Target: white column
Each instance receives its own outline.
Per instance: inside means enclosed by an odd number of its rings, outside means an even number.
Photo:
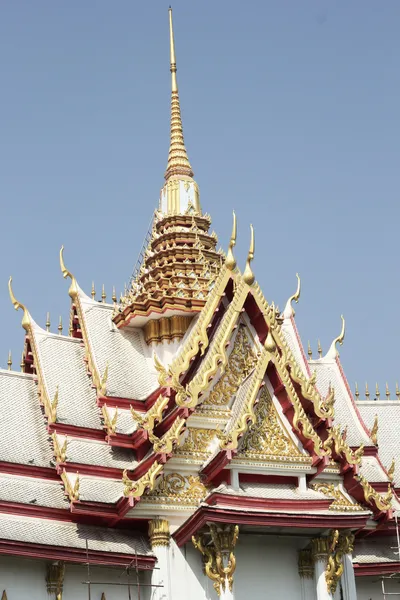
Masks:
[[[314,567],[312,554],[311,549],[304,549],[299,551],[298,568],[300,578],[301,592],[301,600],[316,600],[316,594],[314,580]]]
[[[150,596],[152,600],[171,600],[170,593],[170,577],[169,554],[170,538],[169,525],[168,521],[161,519],[155,519],[149,522],[149,536],[152,549],[157,558],[156,568],[152,572],[151,582],[153,586]]]
[[[234,598],[233,591],[230,591],[229,588],[228,580],[226,578],[226,581],[225,590],[221,592],[220,599],[221,600],[234,600]]]
[[[327,538],[316,538],[312,540],[312,549],[314,561],[314,578],[317,600],[332,600],[332,596],[328,590],[325,575],[327,562],[328,542]]]
[[[355,578],[354,570],[352,560],[352,554],[349,553],[344,556],[343,562],[344,570],[342,577],[342,585],[344,597],[344,600],[357,600],[357,596]]]

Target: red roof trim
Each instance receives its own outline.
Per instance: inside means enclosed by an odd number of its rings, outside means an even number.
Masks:
[[[222,504],[228,506],[240,508],[261,508],[267,510],[273,509],[278,510],[328,510],[332,502],[332,499],[319,499],[315,500],[305,499],[280,499],[253,497],[245,497],[240,495],[226,494],[214,492],[204,501],[209,505]]]
[[[136,555],[111,552],[104,552],[89,550],[87,554],[85,549],[80,549],[58,546],[48,546],[40,544],[31,544],[24,542],[20,542],[5,540],[0,540],[0,554],[4,555],[21,556],[32,558],[50,560],[59,560],[72,563],[84,563],[88,562],[94,565],[127,566],[136,561]],[[137,565],[140,570],[150,570],[155,567],[156,557],[137,555]]]
[[[400,572],[400,562],[381,562],[361,564],[355,562],[353,565],[354,567],[355,576],[361,576],[382,575],[396,573]]]
[[[54,480],[59,481],[59,477],[53,468],[42,467],[31,465],[12,463],[0,461],[0,473],[25,476],[28,477],[33,477],[39,479]]]

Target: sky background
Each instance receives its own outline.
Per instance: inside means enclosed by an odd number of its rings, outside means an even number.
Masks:
[[[387,380],[393,393],[399,374],[400,316],[398,312],[399,281],[400,41],[400,2],[396,0],[246,0],[173,1],[174,21],[180,95],[186,145],[200,190],[203,209],[211,214],[221,247],[228,248],[232,208],[238,215],[237,261],[243,268],[249,241],[249,224],[254,223],[256,236],[255,273],[268,301],[274,300],[282,309],[296,287],[296,271],[302,276],[302,293],[295,318],[304,344],[310,339],[315,356],[319,337],[324,353],[341,328],[340,313],[345,315],[347,327],[341,357],[350,385],[380,382],[382,397]],[[102,282],[110,298],[113,284],[121,292],[133,269],[162,186],[169,142],[170,79],[167,1],[105,0],[88,1],[0,0],[0,174],[1,218],[0,307],[1,315],[0,364],[5,368],[9,347],[17,369],[23,345],[21,313],[15,313],[8,296],[7,281],[12,273],[15,294],[43,327],[49,310],[54,332],[61,313],[68,328],[69,295],[59,267],[59,248],[64,243],[66,264],[89,295],[93,279],[100,297]]]

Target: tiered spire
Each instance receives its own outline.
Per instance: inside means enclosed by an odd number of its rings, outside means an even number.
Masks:
[[[170,67],[172,80],[171,97],[171,120],[170,143],[167,168],[165,174],[166,182],[171,177],[175,175],[193,178],[193,173],[192,168],[190,164],[184,142],[182,121],[181,114],[178,88],[176,72],[177,72],[173,27],[172,16],[172,9],[170,6],[169,11],[170,43]]]

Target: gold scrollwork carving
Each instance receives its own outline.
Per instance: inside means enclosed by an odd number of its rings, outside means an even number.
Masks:
[[[350,465],[360,465],[364,450],[364,446],[362,443],[357,450],[353,451],[348,445],[339,425],[330,428],[328,437],[324,443],[324,449],[331,454],[333,449],[337,455],[342,455]]]
[[[149,432],[149,441],[153,444],[153,448],[154,452],[159,453],[163,453],[167,454],[171,453],[175,445],[179,442],[179,438],[185,426],[186,421],[183,417],[179,417],[175,419],[173,424],[167,432],[160,439],[151,432]]]
[[[378,493],[371,485],[365,477],[361,475],[357,475],[356,478],[363,488],[365,500],[370,503],[374,502],[379,511],[385,512],[389,511],[392,507],[393,492],[390,482],[388,485],[388,493],[384,496]]]
[[[155,423],[161,421],[163,412],[166,408],[168,404],[169,398],[160,394],[160,395],[154,404],[145,414],[141,414],[135,411],[131,405],[130,409],[133,419],[137,423],[138,427],[143,429],[147,431],[152,431],[154,427]]]
[[[169,473],[162,476],[154,489],[143,498],[150,501],[167,503],[196,505],[207,495],[208,491],[206,487],[200,480],[199,476],[189,475],[182,475],[178,473]]]
[[[124,487],[124,496],[137,498],[142,496],[147,491],[153,489],[157,478],[163,470],[163,466],[156,461],[155,461],[150,468],[141,478],[136,481],[132,481],[127,474],[127,470],[124,470],[122,480]]]
[[[363,511],[364,509],[358,504],[351,502],[340,489],[336,486],[327,482],[322,482],[311,485],[312,489],[322,493],[333,500],[328,510],[337,511]]]
[[[233,584],[233,577],[236,567],[236,560],[234,552],[239,533],[239,525],[226,525],[208,524],[209,531],[198,533],[192,537],[192,542],[195,548],[202,554],[205,574],[211,579],[214,588],[219,596],[226,590],[226,584],[231,591]]]
[[[354,541],[354,534],[347,532],[339,532],[339,530],[331,530],[328,540],[328,554],[327,565],[325,573],[325,577],[329,593],[334,595],[336,591],[337,585],[343,573],[344,568],[343,563],[343,559],[344,555],[353,551]]]
[[[209,429],[190,427],[187,430],[188,434],[182,445],[181,445],[175,450],[174,455],[189,455],[194,457],[205,458],[208,456],[207,449],[211,441],[216,435],[216,429]]]

